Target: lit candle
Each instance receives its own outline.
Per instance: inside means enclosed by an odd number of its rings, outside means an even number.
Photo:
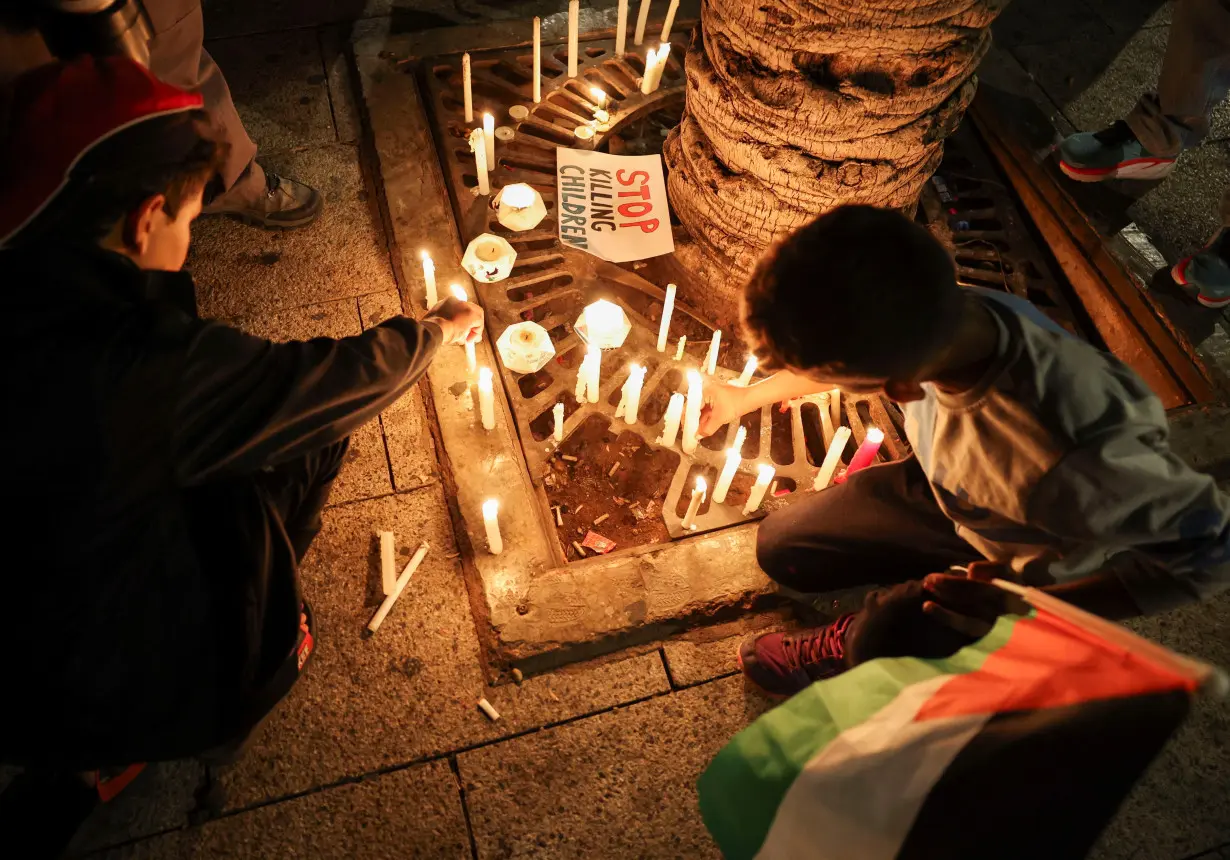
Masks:
[[[574,397],[579,402],[585,402],[590,361],[588,355],[581,361],[578,368],[576,384],[574,390]]]
[[[747,515],[757,510],[761,505],[768,488],[775,474],[775,467],[763,464],[758,467],[758,477],[752,488],[747,502],[742,511],[743,515]]]
[[[663,312],[658,335],[657,346],[657,351],[661,353],[665,351],[677,288],[675,284],[670,283],[666,290]]]
[[[428,251],[424,250],[420,252],[422,262],[423,274],[425,285],[425,306],[429,309],[435,306],[438,302],[434,263]]]
[[[467,365],[467,372],[473,374],[476,368],[476,348],[473,342],[467,340],[463,344]],[[459,283],[450,285],[450,290],[454,296],[461,301],[468,301],[468,297],[466,292]]]
[[[740,452],[736,447],[727,451],[724,467],[720,473],[714,489],[713,501],[716,505],[724,502],[731,483],[741,463],[742,458]]]
[[[695,451],[698,441],[698,431],[703,400],[703,384],[700,374],[694,370],[689,370],[687,374],[688,386],[681,446],[684,453],[691,454]]]
[[[470,147],[475,157],[479,195],[490,195],[490,190],[486,152],[485,136],[482,129],[475,128],[470,135],[469,140]]]
[[[586,381],[586,400],[592,404],[598,402],[599,394],[601,367],[601,349],[595,345],[590,344],[586,360],[590,366]]]
[[[687,339],[685,334],[679,338],[675,359],[677,361],[681,361],[684,356],[684,352]]]
[[[568,23],[568,77],[573,78],[577,77],[578,52],[579,0],[569,0]]]
[[[542,77],[541,64],[541,21],[539,17],[534,17],[533,22],[533,100],[536,104],[541,102],[541,81]]]
[[[638,413],[643,382],[648,368],[633,364],[628,378],[623,387],[623,391],[625,399],[624,421],[630,425],[637,423]]]
[[[713,335],[711,341],[705,364],[705,372],[709,375],[713,375],[716,370],[721,337],[721,330],[716,330]]]
[[[657,444],[669,447],[675,444],[684,408],[684,395],[680,393],[673,393],[670,398],[665,414],[665,423],[662,435],[657,440]]]
[[[497,220],[503,226],[515,232],[520,232],[532,229],[542,221],[546,214],[545,204],[540,193],[527,183],[514,183],[505,186],[499,193]]]
[[[500,554],[504,548],[498,520],[498,513],[499,503],[497,499],[488,499],[481,505],[489,552],[494,555]]]
[[[661,42],[669,42],[670,33],[679,4],[679,0],[671,0],[665,20],[661,36]]]
[[[594,86],[590,86],[590,93],[592,100],[597,108],[605,108],[608,102],[608,96],[601,88]]]
[[[749,385],[758,363],[755,355],[749,355],[742,372],[737,382],[738,385],[743,386]]]
[[[625,54],[628,11],[628,0],[618,0],[616,46],[616,56],[621,57]]]
[[[465,123],[472,123],[474,119],[473,112],[472,82],[471,59],[469,53],[464,53],[462,59],[463,91]]]
[[[883,431],[874,427],[868,430],[862,443],[856,451],[844,473],[837,477],[836,483],[844,483],[849,476],[862,469],[874,462],[884,437]]]
[[[704,500],[706,492],[706,484],[703,477],[697,477],[695,486],[686,513],[680,525],[685,529],[694,529],[696,525],[694,521],[700,506]]]
[[[485,147],[486,161],[489,170],[496,166],[495,155],[495,144],[494,121],[493,115],[489,113],[483,113],[483,134]]]
[[[634,45],[639,46],[642,44],[650,7],[650,0],[641,0],[638,12],[638,16],[636,28],[634,36]]]
[[[615,349],[623,344],[631,328],[630,322],[622,307],[612,302],[602,299],[590,304],[584,308],[581,316],[578,320],[578,326],[583,325],[582,335],[586,343],[605,349]]]
[[[556,443],[562,442],[563,438],[564,414],[564,405],[562,402],[556,404],[553,408],[554,429],[553,434],[553,438]]]
[[[478,370],[478,385],[481,425],[488,431],[494,429],[495,425],[492,371],[487,366]]]
[[[645,64],[645,70],[641,82],[641,93],[645,95],[651,94],[653,91],[652,87],[653,69],[656,63],[657,55],[656,51],[652,46],[647,50]]]
[[[745,426],[741,425],[737,428],[732,448],[741,451],[746,438],[747,430]]]
[[[820,469],[813,483],[813,489],[818,491],[826,488],[829,484],[840,461],[841,456],[851,435],[849,428],[842,426],[836,430]]]

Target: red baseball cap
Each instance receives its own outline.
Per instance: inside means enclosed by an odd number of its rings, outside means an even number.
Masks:
[[[0,187],[5,189],[0,199],[0,248],[44,211],[67,185],[75,166],[100,144],[119,133],[151,119],[201,108],[203,104],[200,94],[189,93],[156,79],[146,68],[126,57],[80,57],[68,62],[55,62],[25,73],[13,82],[9,126],[0,145]]]

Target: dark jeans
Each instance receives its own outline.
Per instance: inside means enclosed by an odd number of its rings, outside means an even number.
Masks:
[[[261,473],[257,479],[262,491],[278,513],[294,551],[296,563],[301,562],[311,543],[322,527],[321,514],[328,500],[332,485],[340,470],[349,447],[348,438]]]
[[[934,657],[949,654],[971,641],[922,614],[924,597],[920,581],[925,575],[982,559],[981,554],[956,534],[953,522],[939,509],[922,468],[913,455],[903,460],[871,467],[852,475],[845,484],[834,486],[764,518],[758,530],[757,553],[760,566],[775,582],[802,593],[835,591],[866,585],[894,586],[870,593],[847,638],[846,647],[849,665],[877,657],[900,656]]]

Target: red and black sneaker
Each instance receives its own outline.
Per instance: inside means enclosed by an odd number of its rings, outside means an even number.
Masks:
[[[740,646],[738,653],[738,664],[744,675],[765,694],[776,699],[789,698],[816,681],[834,676],[848,669],[845,657],[845,644],[849,629],[856,615],[850,612],[826,626],[790,633],[768,633],[746,639]]]

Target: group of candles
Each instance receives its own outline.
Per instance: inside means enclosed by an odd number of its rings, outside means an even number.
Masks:
[[[670,0],[658,47],[647,49],[644,72],[639,87],[642,94],[651,94],[659,88],[670,52],[670,34],[680,0]],[[475,154],[479,194],[490,194],[488,171],[495,167],[494,144],[496,133],[493,114],[483,113],[481,128],[475,128],[470,135],[471,150]],[[567,77],[572,80],[578,76],[579,44],[579,0],[568,0],[568,42]],[[532,97],[535,104],[542,102],[542,66],[541,19],[535,16],[533,23]],[[583,139],[593,138],[595,123],[600,125],[609,121],[606,92],[591,86],[590,93],[594,102],[594,123],[577,127],[574,134]],[[462,57],[463,108],[466,124],[474,123],[473,77],[471,56],[467,51]],[[628,0],[619,0],[616,36],[616,56],[625,56],[628,18]],[[639,47],[643,41],[651,0],[641,0],[633,43]],[[518,121],[528,116],[528,109],[517,104],[510,109],[510,114]]]

